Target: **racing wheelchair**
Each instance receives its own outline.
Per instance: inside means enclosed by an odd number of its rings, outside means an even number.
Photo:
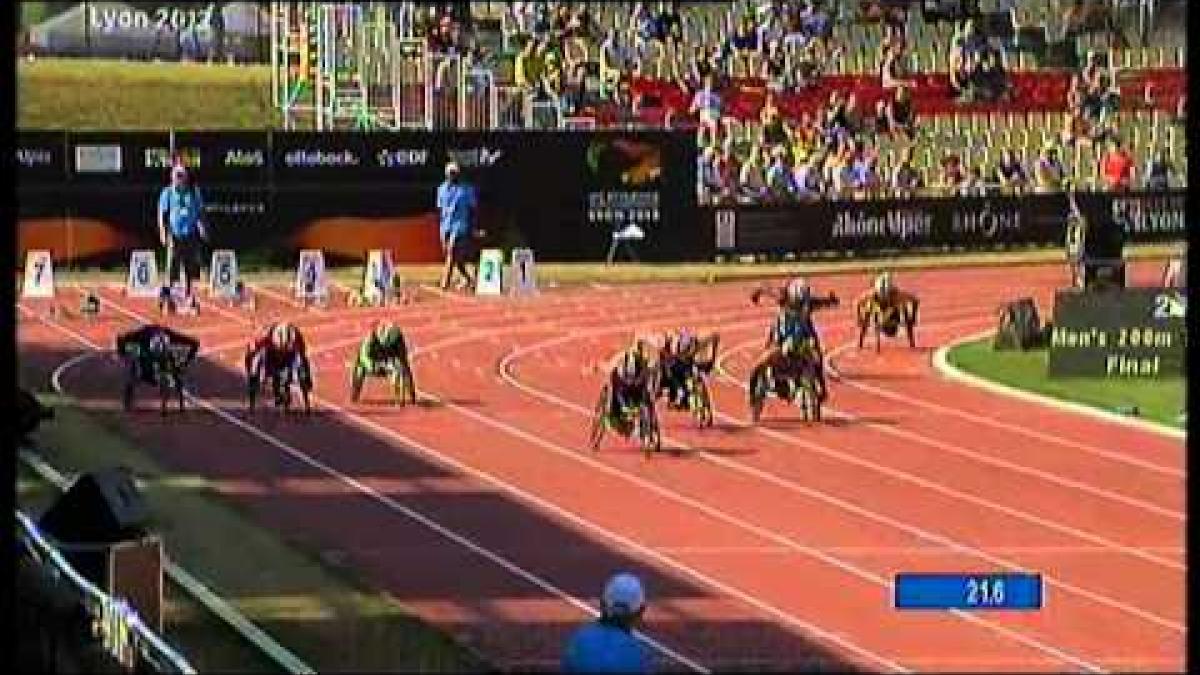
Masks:
[[[351,400],[357,403],[361,396],[362,390],[368,377],[386,377],[389,383],[396,401],[402,405],[412,405],[417,403],[417,397],[413,375],[408,364],[401,359],[390,359],[378,365],[372,372],[357,362],[353,364],[351,378]]]
[[[293,387],[299,388],[304,412],[307,414],[311,413],[311,405],[310,396],[313,386],[311,375],[304,364],[289,365],[279,369],[275,373],[264,374],[265,363],[252,369],[247,378],[247,396],[250,412],[255,410],[264,379],[270,380],[275,406],[286,413],[291,411],[293,402]]]
[[[156,387],[158,391],[161,415],[166,415],[172,401],[176,402],[180,411],[185,410],[185,403],[183,370],[186,348],[167,348],[166,352],[158,355],[143,353],[141,346],[135,344],[129,346],[120,356],[127,360],[129,370],[123,390],[122,401],[124,411],[131,411],[134,406],[135,388],[139,382]]]
[[[881,350],[881,336],[896,337],[900,327],[904,327],[910,348],[915,348],[915,327],[917,320],[919,301],[909,293],[897,293],[896,299],[885,306],[873,293],[859,300],[856,306],[856,316],[859,329],[858,348],[862,350],[867,331],[873,329],[875,337],[875,349],[877,353]]]
[[[787,364],[769,365],[752,372],[748,388],[749,402],[752,423],[757,424],[760,420],[767,399],[773,392],[780,400],[796,405],[801,409],[804,420],[821,421],[821,401],[817,371],[821,364],[811,352],[802,356],[790,357],[795,360]]]
[[[635,434],[647,456],[654,452],[661,450],[661,436],[659,424],[653,404],[653,397],[648,395],[640,405],[624,405],[617,416],[610,415],[610,406],[611,384],[605,384],[595,409],[590,437],[592,450],[597,450],[607,430],[612,430],[627,439]]]

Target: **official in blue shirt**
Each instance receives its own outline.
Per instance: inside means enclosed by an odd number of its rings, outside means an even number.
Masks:
[[[441,284],[443,290],[449,290],[453,269],[457,268],[465,281],[465,286],[468,290],[474,286],[473,276],[467,266],[471,255],[471,245],[472,224],[477,208],[477,198],[473,187],[461,181],[459,166],[451,161],[445,168],[445,181],[437,188],[436,203],[439,214],[439,232],[445,257],[445,266]]]
[[[157,212],[160,244],[166,249],[167,288],[178,275],[176,268],[180,268],[183,275],[185,291],[189,299],[193,299],[191,290],[192,280],[199,277],[203,251],[203,242],[207,237],[202,220],[203,200],[185,167],[177,165],[171,170],[171,184],[163,188],[159,196]]]
[[[651,655],[633,633],[634,627],[640,622],[645,610],[645,595],[640,581],[632,574],[623,573],[615,576],[606,585],[602,598],[601,617],[577,630],[571,637],[562,658],[562,670],[567,673],[653,673]]]

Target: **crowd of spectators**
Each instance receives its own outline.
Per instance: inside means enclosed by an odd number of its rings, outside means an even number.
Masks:
[[[1099,187],[1171,187],[1176,179],[1169,149],[1160,138],[1141,170],[1131,152],[1115,66],[1106,62],[1107,53],[1091,51],[1072,77],[1063,105],[1061,132],[1040,128],[977,153],[959,143],[944,143],[930,129],[932,118],[916,114],[930,65],[948,80],[950,96],[961,105],[1021,106],[1008,66],[1031,35],[1017,23],[1032,20],[1028,2],[1009,0],[994,3],[1013,17],[1012,33],[1001,38],[989,32],[974,2],[958,3],[959,12],[935,17],[954,26],[937,50],[943,58],[913,73],[916,13],[920,4],[888,1],[849,3],[838,0],[727,2],[703,18],[704,7],[665,1],[632,3],[609,17],[600,6],[566,2],[513,2],[504,11],[516,49],[511,71],[516,86],[535,100],[555,106],[564,118],[604,110],[609,124],[634,124],[663,103],[632,82],[645,78],[670,83],[688,94],[690,106],[665,110],[663,125],[696,129],[698,189],[702,203],[753,203],[911,196],[916,194],[977,195],[1022,191],[1047,192],[1067,188],[1085,165]],[[885,94],[862,103],[851,83],[832,91],[827,82],[853,48],[846,38],[864,22],[876,22],[879,38],[860,78],[874,75]],[[1111,30],[1111,19],[1064,2],[1063,29],[1068,38],[1098,25]],[[764,94],[755,119],[747,119],[742,91],[754,81]],[[818,105],[784,105],[784,99],[798,94],[811,101],[817,91]]]

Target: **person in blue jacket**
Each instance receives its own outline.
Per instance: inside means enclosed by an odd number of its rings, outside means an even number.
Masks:
[[[166,249],[167,288],[179,275],[177,268],[182,268],[185,294],[189,303],[194,303],[192,292],[192,281],[200,275],[204,240],[208,237],[201,219],[204,205],[199,191],[186,168],[177,164],[171,171],[171,184],[162,189],[158,200],[157,217],[160,244]]]
[[[468,290],[474,286],[473,276],[467,266],[470,258],[473,223],[478,205],[474,188],[461,180],[459,166],[454,162],[449,162],[445,169],[445,180],[437,189],[436,204],[439,214],[439,233],[445,257],[445,266],[441,284],[442,290],[449,290],[454,268],[458,269]]]
[[[603,591],[600,618],[577,629],[568,642],[561,664],[564,673],[653,673],[652,659],[647,649],[634,633],[635,627],[641,620],[645,611],[645,594],[640,580],[632,574],[620,573],[611,578]]]

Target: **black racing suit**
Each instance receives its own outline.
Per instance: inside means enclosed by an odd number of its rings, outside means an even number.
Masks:
[[[182,373],[194,360],[198,354],[199,344],[198,340],[163,326],[149,325],[119,335],[116,340],[117,354],[128,360],[129,365],[127,385],[140,382],[151,385],[157,385],[156,373],[164,367],[177,374]],[[159,333],[167,337],[167,349],[160,353],[151,353],[151,340]],[[177,350],[182,350],[182,356],[176,357]]]

